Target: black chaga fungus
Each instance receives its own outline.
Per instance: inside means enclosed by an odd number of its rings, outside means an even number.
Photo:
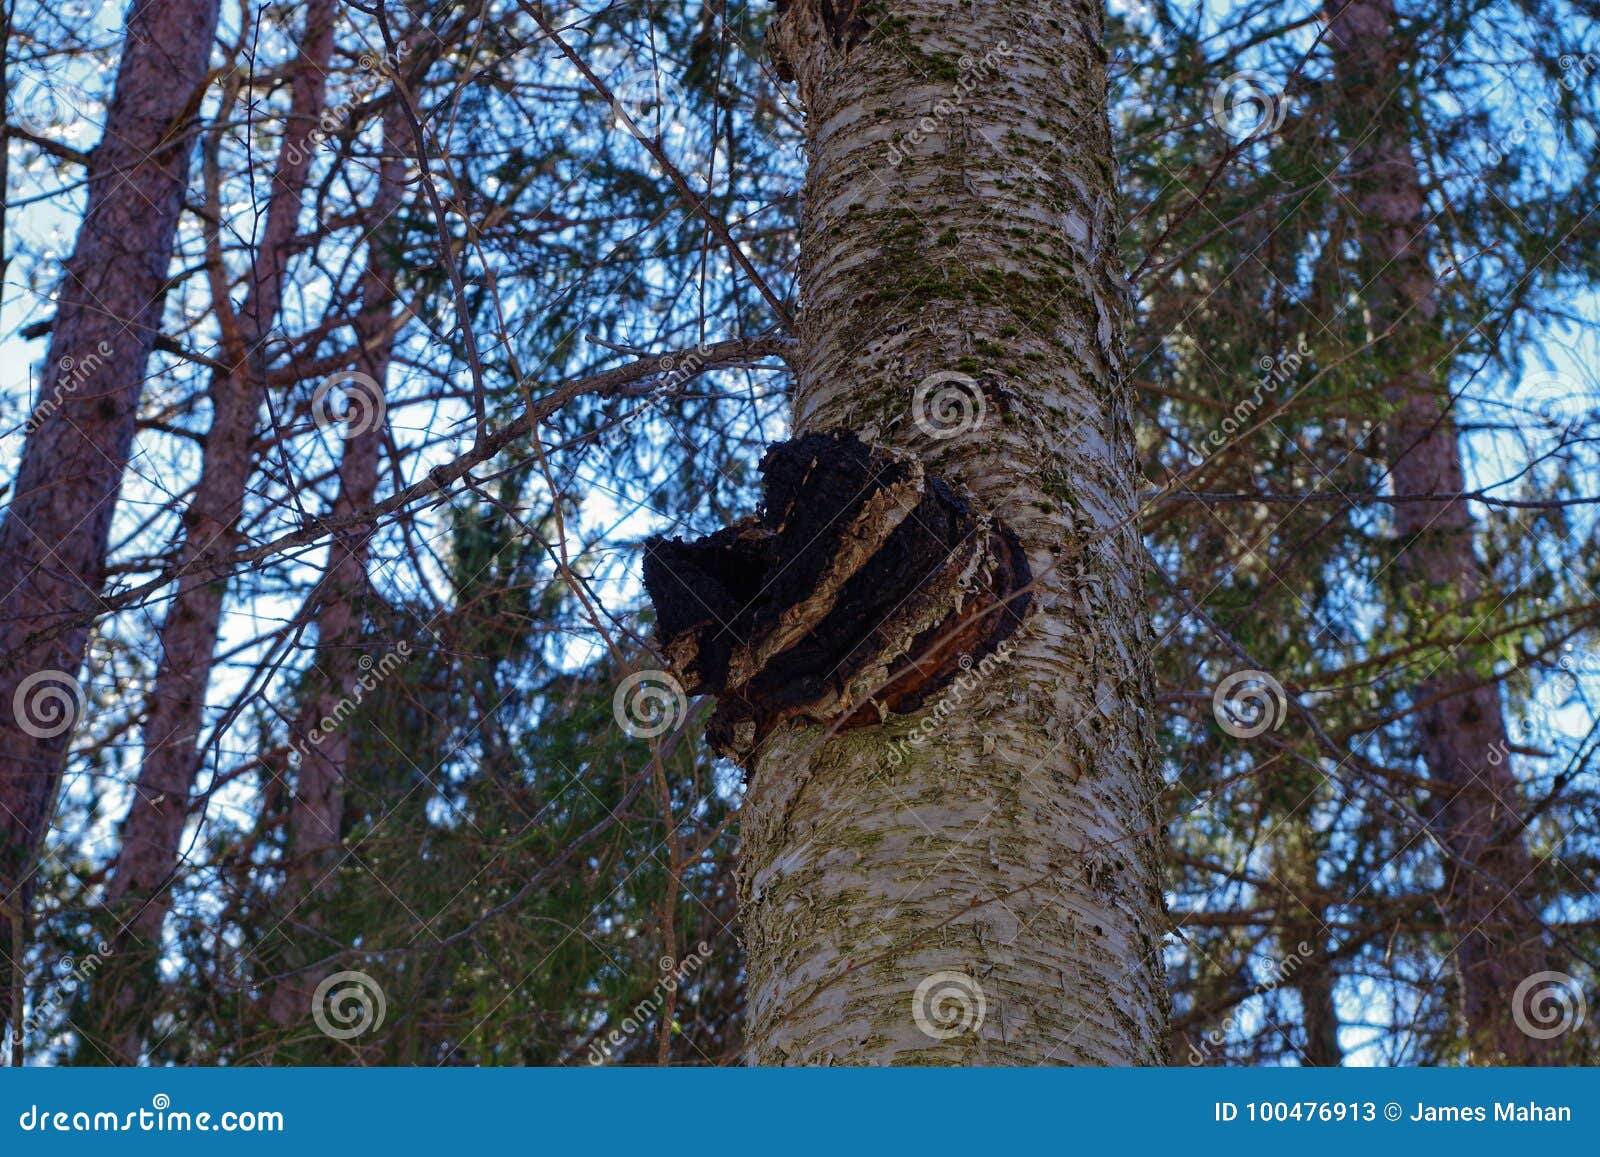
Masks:
[[[653,538],[645,545],[644,584],[656,610],[659,635],[669,666],[691,694],[712,694],[719,699],[707,735],[717,752],[742,763],[777,723],[792,717],[844,728],[879,723],[888,713],[910,713],[952,682],[964,667],[990,653],[1019,626],[1028,608],[1031,575],[1021,543],[997,520],[980,514],[941,480],[927,476],[915,456],[861,443],[850,431],[808,435],[770,447],[762,460],[763,498],[757,514],[693,542]]]

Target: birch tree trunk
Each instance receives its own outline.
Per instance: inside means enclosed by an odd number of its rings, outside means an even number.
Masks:
[[[1362,235],[1365,303],[1382,358],[1383,392],[1390,409],[1383,438],[1393,491],[1402,495],[1463,493],[1465,482],[1448,384],[1448,358],[1437,315],[1436,285],[1426,252],[1427,212],[1410,138],[1407,102],[1395,89],[1403,76],[1407,41],[1401,39],[1392,0],[1328,0],[1325,9],[1338,86],[1341,125],[1354,145],[1346,166]],[[1449,920],[1460,983],[1462,1017],[1475,1060],[1528,1065],[1549,1059],[1551,1044],[1523,1034],[1511,1016],[1518,983],[1546,967],[1542,925],[1527,889],[1532,867],[1524,841],[1521,792],[1511,771],[1499,689],[1452,654],[1416,685],[1416,736],[1432,787],[1429,822],[1451,859],[1441,900]],[[1395,504],[1395,529],[1404,550],[1397,563],[1414,625],[1446,608],[1465,608],[1469,633],[1485,593],[1470,509],[1459,497]]]
[[[0,904],[23,915],[30,905],[32,876],[57,795],[67,747],[84,698],[77,681],[102,582],[112,515],[134,437],[144,372],[158,334],[171,254],[189,176],[193,121],[205,91],[209,56],[218,15],[217,0],[134,0],[127,12],[124,46],[102,139],[88,159],[87,203],[72,254],[65,265],[40,392],[6,516],[0,526],[0,616]],[[9,1005],[9,986],[0,986],[0,1006]]]
[[[918,712],[849,731],[785,722],[755,752],[741,822],[740,904],[748,952],[748,1059],[755,1064],[1158,1064],[1165,1057],[1164,908],[1158,873],[1158,784],[1149,721],[1151,635],[1145,612],[1123,329],[1127,295],[1116,249],[1117,213],[1099,4],[1091,0],[942,2],[894,0],[836,18],[815,0],[790,0],[775,25],[775,54],[797,80],[808,118],[796,433],[848,428],[866,442],[910,453],[1011,529],[1025,549],[1034,579],[1029,619],[1009,644]]]
[[[293,727],[292,745],[299,757],[289,816],[288,855],[281,898],[285,917],[279,931],[289,935],[308,918],[295,912],[326,883],[337,864],[344,810],[344,787],[350,759],[349,732],[341,726],[325,729],[323,720],[342,721],[341,701],[350,695],[362,669],[363,602],[368,583],[367,565],[372,526],[359,523],[331,541],[323,578],[312,597],[317,605],[316,683]],[[348,426],[339,469],[340,487],[331,515],[337,521],[371,506],[377,490],[380,454],[386,431],[383,402],[393,347],[394,262],[386,246],[384,225],[400,205],[404,188],[406,162],[401,143],[409,132],[398,95],[391,97],[383,122],[384,153],[363,282],[363,312],[358,328],[365,351],[359,368],[372,389],[361,415]],[[268,1015],[277,1023],[288,1026],[306,1019],[318,978],[291,969],[274,984],[267,1000]],[[297,944],[288,961],[296,967],[321,954],[319,945],[302,952]]]

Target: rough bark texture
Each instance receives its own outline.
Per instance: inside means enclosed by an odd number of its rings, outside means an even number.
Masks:
[[[265,393],[266,347],[277,322],[315,145],[310,138],[323,107],[333,40],[333,0],[314,0],[306,7],[303,38],[293,69],[286,131],[278,153],[264,227],[235,324],[224,327],[224,346],[231,371],[214,373],[209,389],[214,415],[205,444],[199,485],[184,518],[179,554],[186,575],[179,581],[160,631],[161,658],[150,693],[142,734],[142,764],[123,829],[119,856],[107,886],[107,902],[119,919],[114,968],[98,987],[116,996],[99,1006],[99,1031],[86,1030],[111,1060],[136,1062],[150,1011],[134,975],[159,948],[163,922],[171,906],[170,885],[180,868],[182,838],[201,761],[198,743],[228,581],[207,567],[212,560],[226,560],[243,542],[238,524],[255,461],[254,438]]]
[[[150,695],[143,733],[143,761],[136,792],[124,823],[121,851],[107,890],[111,903],[137,897],[140,906],[126,918],[132,932],[148,945],[157,943],[171,896],[166,886],[178,865],[180,839],[200,761],[197,745],[227,582],[208,572],[207,561],[227,559],[242,542],[238,524],[254,462],[253,444],[265,391],[265,344],[278,320],[284,276],[292,251],[314,144],[307,139],[323,106],[333,35],[332,0],[314,0],[307,6],[305,34],[294,69],[288,127],[279,152],[265,226],[238,320],[237,345],[230,353],[232,372],[214,374],[209,391],[215,414],[205,445],[200,483],[184,519],[180,558],[189,576],[179,581],[161,631],[162,657]]]
[[[80,621],[43,642],[34,638],[40,631],[91,616],[97,606],[116,497],[129,459],[145,368],[157,338],[172,248],[188,179],[194,117],[202,98],[218,11],[217,0],[136,0],[128,9],[123,52],[102,138],[88,160],[88,202],[72,254],[65,265],[33,428],[26,441],[9,509],[0,528],[0,789],[0,903],[26,912],[33,872],[55,802],[72,726],[30,726],[29,680],[51,671],[63,682],[79,675],[89,628]]]
[[[998,0],[972,5],[903,0],[851,9],[793,0],[777,20],[774,48],[807,108],[808,161],[801,258],[803,309],[795,420],[797,434],[849,429],[864,442],[909,454],[1017,536],[1034,578],[1026,626],[921,710],[846,731],[795,718],[778,725],[753,754],[741,822],[740,905],[748,952],[748,1058],[752,1063],[1089,1064],[1161,1063],[1168,1006],[1161,957],[1166,922],[1158,876],[1158,784],[1149,727],[1149,645],[1135,513],[1135,465],[1123,360],[1124,283],[1115,248],[1117,220],[1099,5],[1088,0],[1040,5]]]
[[[307,918],[295,910],[327,882],[339,856],[344,808],[344,786],[350,758],[349,734],[342,726],[325,733],[318,724],[326,718],[342,718],[338,705],[354,684],[360,664],[370,525],[362,524],[332,539],[322,581],[312,596],[317,606],[316,690],[306,701],[291,737],[299,758],[289,818],[287,858],[282,896],[283,930],[292,940]],[[339,470],[340,486],[331,515],[342,520],[371,505],[377,489],[380,453],[387,427],[381,417],[381,403],[392,354],[393,263],[380,230],[402,202],[406,158],[400,147],[405,128],[398,98],[392,99],[384,117],[384,151],[363,284],[363,315],[358,329],[367,351],[359,367],[380,393],[368,401],[378,408],[378,417],[345,442]],[[293,1025],[308,1016],[317,977],[290,970],[273,986],[267,998],[268,1015],[278,1024]],[[319,943],[288,953],[284,963],[296,967],[323,953]]]
[[[1296,987],[1302,1008],[1302,1022],[1305,1036],[1302,1063],[1312,1067],[1336,1067],[1342,1064],[1343,1054],[1338,1035],[1340,1025],[1335,998],[1335,972],[1320,959],[1312,959],[1301,974]],[[1308,941],[1322,950],[1326,943],[1324,938]]]
[[[1395,90],[1404,74],[1407,41],[1399,38],[1393,0],[1328,0],[1328,40],[1335,63],[1343,128],[1354,144],[1346,169],[1362,233],[1366,306],[1379,343],[1384,394],[1390,409],[1383,441],[1393,489],[1398,494],[1459,494],[1466,488],[1447,380],[1447,360],[1437,321],[1436,285],[1426,254],[1427,217],[1421,183],[1411,147],[1406,102]],[[1429,824],[1451,858],[1441,899],[1454,939],[1464,1025],[1475,1060],[1526,1065],[1550,1059],[1553,1045],[1520,1032],[1511,1015],[1517,983],[1546,967],[1542,925],[1526,894],[1532,864],[1524,844],[1521,794],[1506,757],[1507,739],[1499,688],[1453,656],[1442,663],[1415,689],[1417,740],[1432,785]],[[1461,499],[1398,503],[1394,527],[1404,550],[1397,564],[1417,626],[1442,608],[1478,607],[1484,588],[1470,509]]]

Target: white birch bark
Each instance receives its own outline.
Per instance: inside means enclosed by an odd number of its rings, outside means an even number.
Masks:
[[[774,42],[806,105],[809,167],[804,194],[796,431],[840,428],[919,456],[928,472],[962,485],[1021,538],[1036,580],[1028,623],[1003,649],[916,714],[832,735],[818,725],[783,724],[755,753],[741,823],[741,916],[748,949],[748,1059],[755,1064],[1158,1064],[1165,1057],[1164,908],[1158,872],[1158,783],[1149,717],[1151,636],[1144,606],[1142,552],[1134,520],[1136,469],[1124,368],[1125,287],[1116,252],[1117,215],[1099,6],[1091,0],[1053,2],[890,0],[828,27],[815,0],[792,0],[779,19]],[[934,437],[928,411],[964,399],[973,415],[950,436]]]

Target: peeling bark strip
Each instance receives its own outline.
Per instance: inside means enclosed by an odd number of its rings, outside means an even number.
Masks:
[[[855,728],[914,711],[957,677],[963,655],[971,662],[988,654],[1017,628],[1027,611],[1030,570],[1022,547],[1005,527],[977,513],[942,480],[927,477],[915,456],[867,446],[848,431],[810,435],[771,447],[760,464],[766,482],[760,513],[696,542],[653,539],[646,544],[644,574],[671,669],[689,692],[720,698],[707,735],[717,752],[742,763],[785,718]]]
[[[748,1059],[755,1064],[1160,1064],[1165,1055],[1167,1000],[1161,955],[1166,923],[1159,874],[1159,781],[1149,719],[1151,635],[1146,615],[1142,550],[1135,525],[1137,468],[1123,361],[1126,288],[1117,253],[1117,211],[1098,0],[876,0],[851,9],[862,30],[840,34],[839,3],[789,0],[771,33],[806,105],[808,169],[802,204],[795,442],[848,430],[881,458],[863,503],[921,475],[924,497],[943,484],[967,510],[1015,536],[990,556],[1026,555],[1030,600],[1026,625],[950,711],[890,712],[874,725],[834,730],[802,712],[777,720],[746,761],[750,778],[740,816],[740,921],[747,948]],[[764,549],[752,526],[678,558],[725,583],[724,560]],[[967,55],[992,50],[1003,59],[944,116]],[[704,680],[725,662],[704,628],[677,659]],[[663,632],[711,620],[712,607],[672,607],[668,596]],[[768,611],[768,625],[820,585],[810,578]],[[807,575],[817,576],[853,542],[842,529]],[[735,631],[726,663],[754,640]],[[894,505],[887,499],[869,536],[880,535]]]

